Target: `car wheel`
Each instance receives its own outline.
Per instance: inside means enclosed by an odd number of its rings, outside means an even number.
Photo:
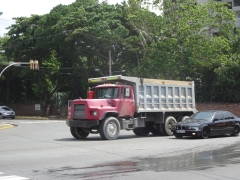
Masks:
[[[2,119],[5,119],[4,115],[3,117],[2,115]]]
[[[102,138],[102,139],[109,140],[114,140],[118,138],[120,131],[120,124],[118,120],[114,117],[109,117],[105,119],[100,123],[99,127],[99,131],[100,135]]]
[[[15,117],[10,118],[13,119],[15,119]]]
[[[183,135],[175,134],[174,136],[179,139],[183,137]]]
[[[208,127],[204,127],[201,132],[201,138],[203,139],[207,139],[209,137],[210,133],[210,131]]]
[[[233,132],[234,133],[230,135],[234,136],[238,136],[240,131],[240,127],[239,126],[235,126]]]
[[[70,131],[73,137],[77,139],[84,139],[90,134],[86,132],[85,131],[83,128],[78,127],[70,127]]]

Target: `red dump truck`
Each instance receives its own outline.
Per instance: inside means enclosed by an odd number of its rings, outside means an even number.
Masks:
[[[87,79],[91,86],[87,99],[77,99],[73,100],[70,108],[69,108],[67,124],[73,137],[77,139],[84,139],[91,133],[95,134],[99,133],[102,139],[111,140],[117,139],[121,130],[132,130],[135,135],[140,136],[146,136],[150,133],[157,136],[160,135],[172,135],[171,128],[173,124],[186,118],[196,112],[195,103],[194,81],[178,81],[168,80],[152,79],[115,75],[116,76],[111,76]]]

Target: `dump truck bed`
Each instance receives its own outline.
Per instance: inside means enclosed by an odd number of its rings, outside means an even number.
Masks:
[[[170,80],[152,79],[133,77],[117,75],[115,76],[111,76],[95,78],[90,78],[89,83],[101,84],[104,83],[119,83],[133,86],[136,106],[136,112],[172,112],[177,111],[175,112],[185,111],[183,112],[189,111],[194,112],[196,111],[195,102],[194,81],[178,81]]]

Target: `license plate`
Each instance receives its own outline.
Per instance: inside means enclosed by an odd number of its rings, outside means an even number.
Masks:
[[[178,130],[175,132],[180,133],[185,133],[185,130]]]

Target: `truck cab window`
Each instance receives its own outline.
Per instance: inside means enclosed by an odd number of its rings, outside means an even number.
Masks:
[[[126,88],[125,89],[125,98],[130,98],[130,88],[128,87]]]
[[[107,99],[118,98],[118,88],[112,87],[108,87],[104,88],[97,88],[96,90],[96,94],[95,98],[98,99]]]
[[[126,88],[122,88],[122,98],[130,98],[130,88],[128,87],[124,87]]]

